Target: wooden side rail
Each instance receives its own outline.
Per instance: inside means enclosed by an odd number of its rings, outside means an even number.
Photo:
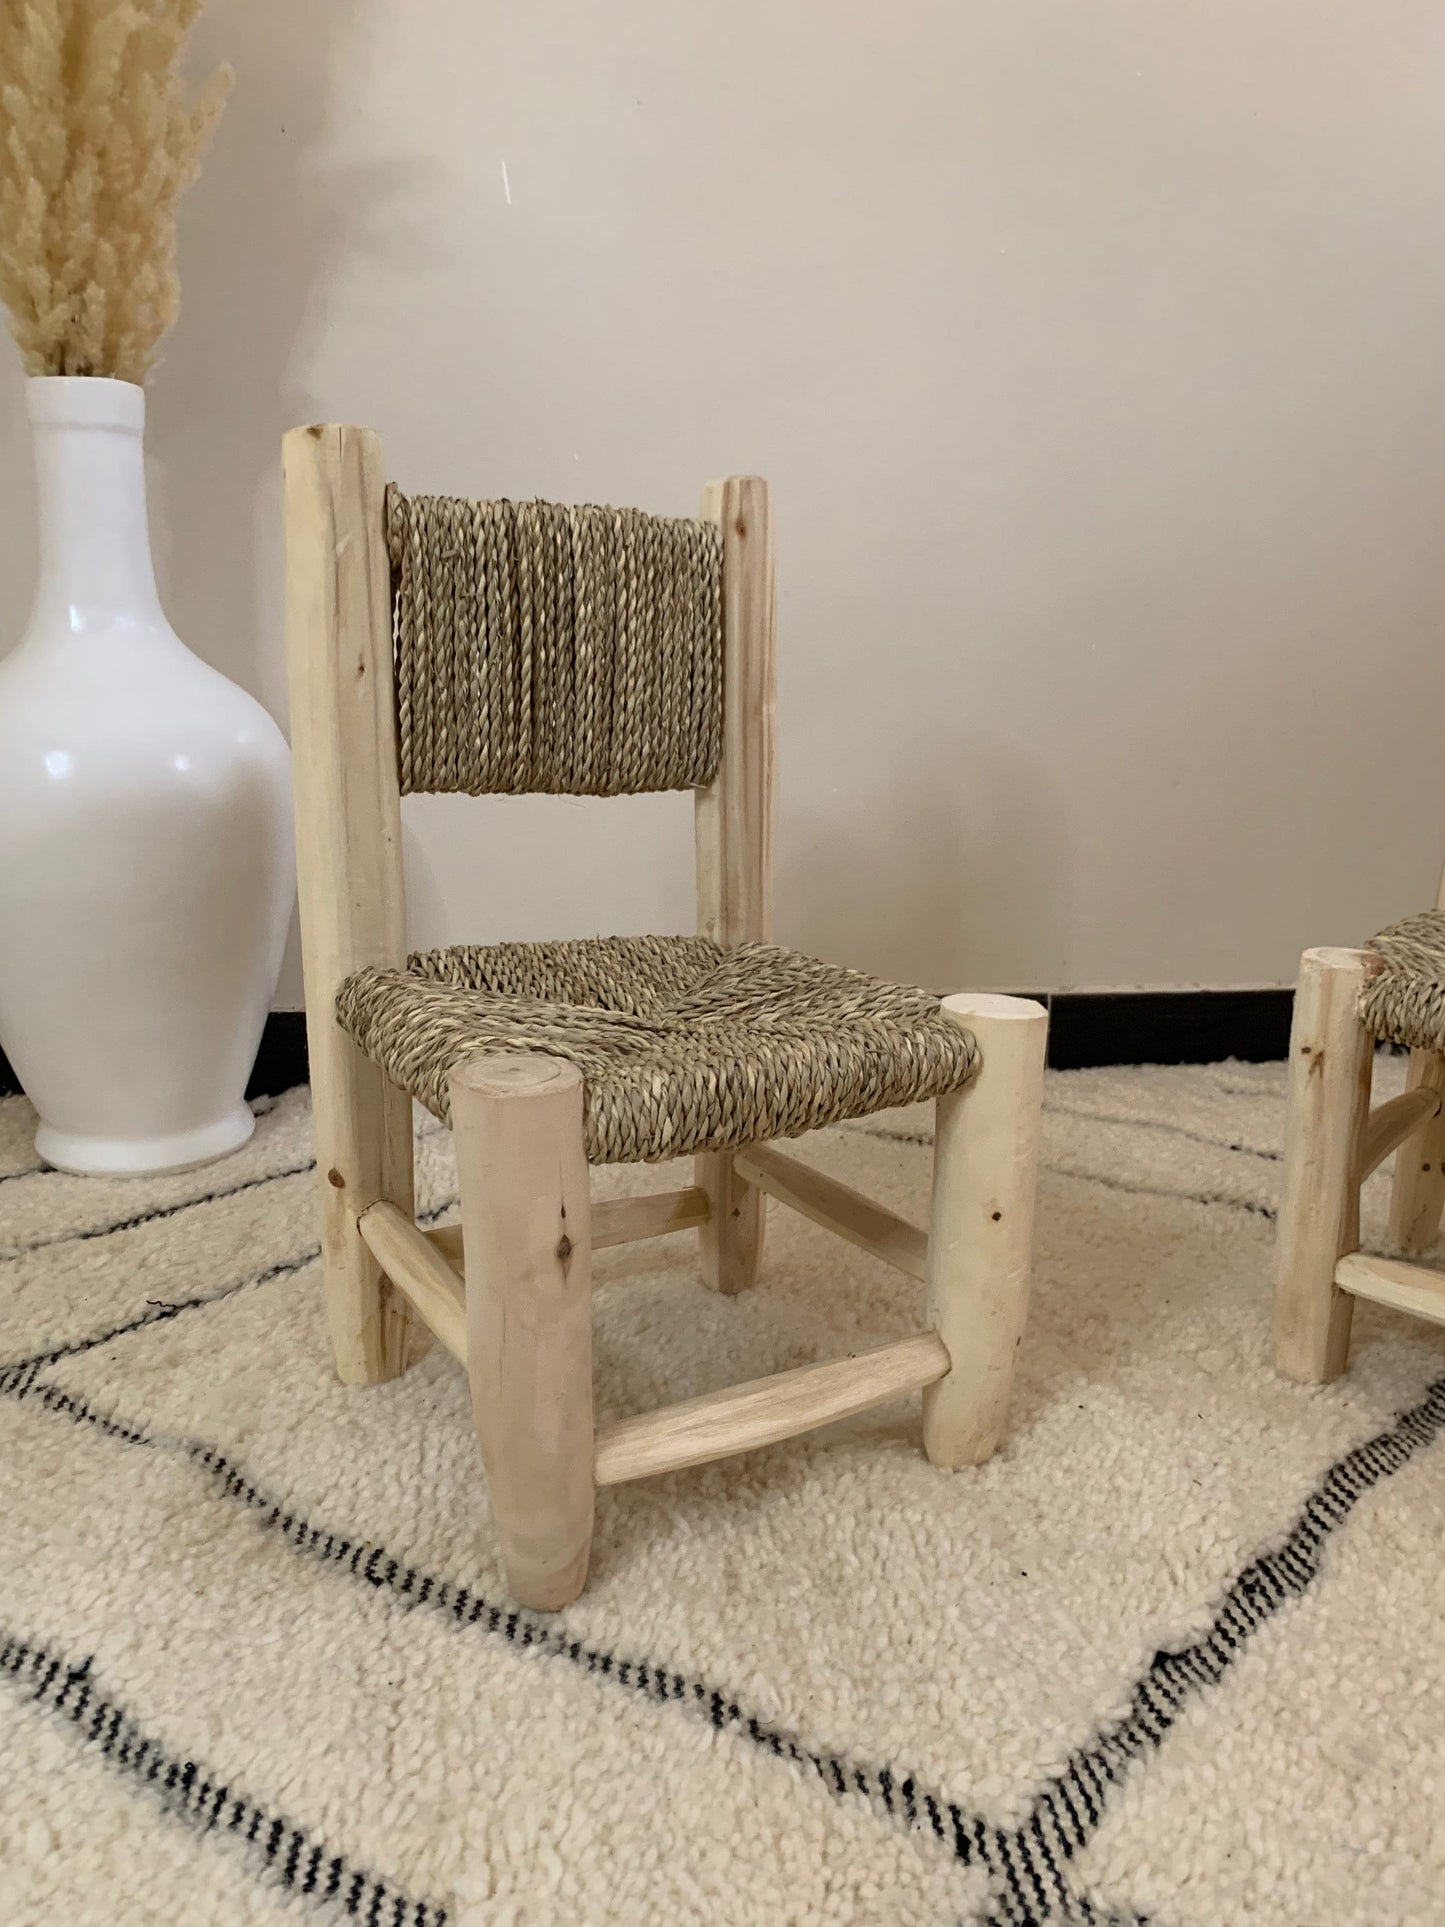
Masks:
[[[928,1234],[847,1186],[770,1146],[753,1146],[734,1155],[733,1166],[748,1183],[916,1279],[924,1280],[927,1266]]]
[[[1335,1271],[1335,1283],[1343,1291],[1437,1323],[1445,1323],[1445,1276],[1419,1265],[1397,1260],[1377,1258],[1356,1251],[1340,1259]]]
[[[596,1485],[606,1486],[727,1457],[787,1439],[935,1382],[950,1370],[950,1354],[937,1332],[928,1331],[840,1360],[805,1366],[673,1405],[602,1428],[596,1436],[594,1474]]]
[[[425,1232],[394,1204],[383,1201],[371,1205],[357,1220],[360,1236],[392,1283],[407,1298],[442,1345],[465,1365],[467,1356],[465,1300],[462,1280]]]
[[[593,1201],[591,1246],[594,1250],[646,1240],[701,1225],[706,1222],[710,1214],[709,1194],[701,1187],[694,1186],[674,1191],[628,1198]]]
[[[709,1218],[709,1194],[699,1186],[631,1198],[596,1201],[592,1202],[592,1250],[637,1242],[701,1225]],[[423,1234],[451,1264],[460,1270],[464,1261],[462,1227],[458,1224],[436,1227]]]
[[[1440,1111],[1442,1096],[1438,1090],[1422,1085],[1404,1092],[1373,1110],[1367,1119],[1360,1151],[1357,1182],[1363,1183],[1389,1154]]]

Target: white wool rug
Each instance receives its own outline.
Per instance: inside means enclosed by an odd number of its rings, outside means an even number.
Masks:
[[[509,1609],[498,1568],[460,1369],[436,1351],[393,1385],[348,1391],[331,1377],[320,1306],[306,1093],[267,1107],[252,1145],[223,1164],[162,1180],[86,1182],[35,1169],[23,1100],[0,1108],[0,1918],[11,1927],[358,1921],[369,1927],[863,1923],[887,1927],[1414,1927],[1445,1921],[1445,1670],[1440,1571],[1445,1514],[1445,1364],[1440,1333],[1362,1303],[1351,1374],[1323,1392],[1279,1382],[1268,1365],[1269,1272],[1283,1112],[1282,1068],[1227,1065],[1051,1076],[1034,1300],[1007,1447],[987,1468],[947,1475],[923,1460],[915,1400],[797,1444],[601,1495],[590,1590],[550,1620]],[[688,1236],[598,1256],[599,1409],[614,1415],[888,1338],[920,1322],[916,1287],[775,1205],[762,1287],[730,1301],[695,1288]],[[915,1215],[928,1195],[928,1111],[820,1133],[804,1154]],[[436,1221],[455,1208],[449,1140],[428,1123],[419,1151],[421,1206]],[[673,1173],[599,1172],[606,1192],[679,1181]],[[1383,1237],[1383,1178],[1367,1194],[1366,1242]]]

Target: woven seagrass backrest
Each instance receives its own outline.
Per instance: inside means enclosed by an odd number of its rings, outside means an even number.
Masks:
[[[721,756],[723,683],[722,540],[714,522],[658,518],[633,510],[406,495],[391,486],[386,497],[387,537],[392,566],[399,777],[401,792],[552,793],[599,796],[701,787],[712,782]]]

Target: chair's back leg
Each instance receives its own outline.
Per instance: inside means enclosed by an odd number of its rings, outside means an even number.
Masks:
[[[288,645],[299,895],[328,1320],[338,1374],[347,1383],[376,1383],[405,1369],[409,1324],[404,1301],[392,1291],[356,1229],[360,1213],[383,1198],[411,1215],[413,1207],[411,1104],[339,1029],[334,1007],[338,984],[362,964],[400,965],[406,956],[391,648],[390,580],[383,525],[385,481],[379,438],[365,430],[313,425],[288,433],[284,446]]]
[[[576,1599],[586,1581],[593,1524],[594,1476],[591,1340],[591,1221],[589,1179],[583,1136],[583,1079],[575,1065],[543,1055],[498,1055],[471,1059],[452,1072],[449,1085],[461,1194],[467,1310],[467,1358],[475,1424],[509,1586],[520,1605],[554,1611]]]
[[[951,1370],[923,1393],[924,1444],[930,1461],[952,1467],[984,1462],[996,1450],[1004,1431],[1017,1351],[1024,1330],[1029,1294],[1034,1205],[1048,1021],[1046,1009],[1033,1000],[980,994],[948,997],[943,1013],[976,1036],[982,1064],[971,1085],[936,1102],[934,1170],[927,1271],[930,1318],[951,1353]]]
[[[731,1295],[750,1288],[757,1280],[761,1264],[765,1224],[765,1195],[738,1174],[731,1154],[704,1154],[694,1158],[694,1183],[708,1194],[709,1216],[699,1228],[700,1265],[704,1284],[710,1289]]]
[[[1406,1254],[1426,1251],[1439,1235],[1445,1200],[1445,1114],[1438,1113],[1397,1149],[1390,1205],[1389,1233],[1392,1243]],[[1410,1053],[1407,1087],[1445,1091],[1445,1056],[1418,1048]]]
[[[1358,1164],[1370,1097],[1375,1042],[1358,1017],[1358,998],[1368,976],[1382,966],[1379,958],[1363,950],[1320,948],[1305,951],[1295,995],[1290,1048],[1283,1193],[1278,1217],[1273,1331],[1276,1368],[1301,1382],[1325,1382],[1346,1369],[1354,1298],[1337,1287],[1333,1279],[1340,1254],[1357,1248],[1359,1240]]]
[[[1427,1250],[1439,1235],[1445,1199],[1445,1115],[1438,1113],[1419,1132],[1400,1145],[1396,1153],[1389,1219],[1389,1235],[1393,1244],[1403,1253],[1416,1254]],[[1445,1091],[1445,1057],[1429,1050],[1411,1050],[1407,1087]],[[1445,910],[1445,874],[1441,878],[1436,901],[1436,909]]]
[[[703,493],[700,514],[721,526],[723,562],[723,744],[714,783],[696,793],[696,820],[698,932],[728,946],[772,940],[772,851],[775,750],[775,603],[771,503],[767,484],[757,477],[743,477],[710,484]],[[765,1199],[739,1176],[728,1154],[701,1155],[696,1161],[696,1183],[708,1193],[711,1213],[699,1232],[703,1278],[709,1288],[733,1294],[755,1283],[762,1258]]]

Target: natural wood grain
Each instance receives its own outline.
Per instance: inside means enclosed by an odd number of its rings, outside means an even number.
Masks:
[[[1390,1241],[1404,1253],[1419,1253],[1429,1248],[1438,1237],[1445,1203],[1445,1106],[1438,1105],[1417,1136],[1401,1145],[1394,1172],[1389,1218]],[[1430,1051],[1414,1050],[1410,1053],[1406,1096],[1434,1093],[1438,1099],[1445,1090],[1445,1057]]]
[[[976,1036],[982,1064],[970,1086],[937,1100],[927,1279],[930,1317],[950,1352],[951,1370],[924,1393],[924,1447],[933,1463],[954,1467],[983,1462],[996,1450],[1004,1431],[1017,1351],[1026,1322],[1030,1279],[1034,1205],[1048,1021],[1046,1009],[1033,1000],[980,994],[951,996],[943,1001],[943,1014]]]
[[[948,1369],[948,1351],[936,1332],[925,1332],[840,1360],[802,1367],[621,1421],[598,1432],[594,1476],[599,1487],[727,1457],[784,1440],[930,1384]]]
[[[1336,1268],[1335,1280],[1339,1288],[1353,1297],[1362,1297],[1392,1308],[1439,1323],[1445,1323],[1445,1276],[1424,1267],[1397,1260],[1385,1259],[1354,1252],[1341,1258]]]
[[[404,1293],[424,1323],[446,1349],[465,1366],[467,1358],[465,1297],[462,1279],[421,1229],[392,1204],[380,1201],[363,1213],[357,1225],[361,1236],[395,1287]]]
[[[704,1224],[709,1216],[710,1200],[702,1187],[692,1186],[659,1194],[594,1202],[592,1208],[592,1246],[593,1250],[643,1241]]]
[[[771,1146],[755,1146],[735,1155],[734,1163],[741,1176],[753,1186],[907,1274],[922,1281],[927,1271],[927,1234],[855,1190]]]
[[[1365,1138],[1373,1062],[1373,1039],[1358,1019],[1357,1004],[1363,984],[1382,967],[1379,957],[1362,950],[1316,948],[1303,953],[1291,1030],[1283,1192],[1277,1228],[1273,1330],[1276,1368],[1301,1382],[1325,1382],[1344,1370],[1348,1357],[1353,1299],[1335,1286],[1339,1256],[1359,1244],[1359,1188],[1357,1178]]]
[[[699,1227],[700,1268],[703,1282],[710,1289],[732,1296],[755,1285],[761,1268],[766,1204],[761,1194],[740,1175],[731,1154],[708,1154],[694,1157],[694,1177],[709,1200],[709,1214]]]
[[[595,1250],[638,1242],[698,1226],[706,1220],[709,1208],[708,1196],[697,1186],[644,1196],[593,1201],[591,1209],[592,1226],[591,1249]],[[458,1270],[464,1266],[463,1228],[459,1224],[435,1227],[425,1234]]]
[[[723,727],[721,760],[713,783],[695,793],[698,933],[726,945],[771,940],[773,903],[772,853],[775,770],[775,601],[772,517],[768,484],[758,477],[736,477],[706,487],[699,514],[720,524],[723,549]]]
[[[585,1583],[593,1524],[590,1193],[583,1139],[583,1081],[577,1066],[548,1056],[500,1055],[472,1058],[451,1073],[449,1090],[458,1161],[467,1276],[468,1361],[474,1419],[511,1592],[521,1605],[553,1611],[576,1598]]]
[[[772,519],[768,485],[758,477],[740,477],[708,485],[703,495],[700,514],[720,524],[723,548],[723,736],[720,763],[713,783],[695,793],[698,932],[728,946],[772,940],[772,856],[775,772],[775,603]],[[711,1213],[699,1232],[704,1283],[727,1294],[754,1284],[761,1262],[764,1216],[763,1198],[739,1176],[729,1154],[704,1154],[695,1160],[696,1183],[710,1195]]]
[[[394,710],[389,563],[383,534],[384,473],[380,441],[369,431],[335,425],[294,429],[284,440],[286,615],[299,899],[328,1321],[338,1374],[347,1383],[373,1383],[395,1375],[406,1363],[408,1319],[356,1227],[359,1214],[384,1199],[410,1217],[413,1197],[411,1104],[336,1024],[333,1002],[341,979],[364,965],[397,966],[405,961],[405,922]]]
[[[1441,1092],[1436,1086],[1421,1084],[1410,1088],[1370,1112],[1363,1135],[1357,1181],[1362,1184],[1394,1149],[1404,1144],[1441,1110]]]

